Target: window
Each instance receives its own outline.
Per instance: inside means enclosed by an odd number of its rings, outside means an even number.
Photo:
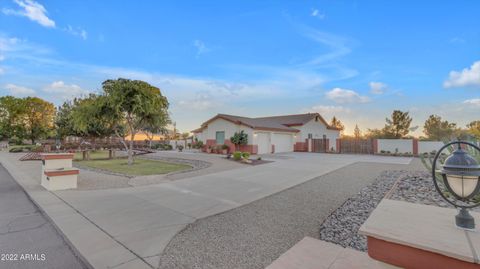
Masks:
[[[313,138],[313,134],[311,133],[308,134],[308,139],[312,139]]]
[[[216,144],[219,145],[224,144],[225,140],[225,132],[223,131],[217,131],[216,134]]]

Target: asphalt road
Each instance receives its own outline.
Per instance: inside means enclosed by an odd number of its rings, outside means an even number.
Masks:
[[[30,200],[22,189],[0,163],[0,268],[5,269],[48,269],[80,269],[87,268],[74,254],[65,241],[48,220]]]
[[[299,241],[306,236],[318,238],[320,226],[327,216],[343,203],[347,199],[369,184],[385,170],[423,170],[422,166],[417,159],[409,165],[381,164],[377,163],[358,163],[347,166],[281,192],[229,211],[202,219],[191,224],[171,240],[161,256],[159,267],[163,269],[198,269],[247,269],[264,268]]]

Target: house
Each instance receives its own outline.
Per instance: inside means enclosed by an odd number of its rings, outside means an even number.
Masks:
[[[195,138],[202,142],[207,146],[213,146],[226,144],[230,147],[230,151],[234,151],[235,147],[230,140],[234,133],[243,130],[248,136],[248,144],[241,146],[239,150],[243,151],[247,151],[253,154],[260,154],[281,152],[306,151],[307,143],[307,139],[318,140],[322,139],[326,144],[325,149],[336,149],[336,140],[340,135],[340,130],[329,125],[320,114],[315,113],[253,118],[223,114],[219,114],[203,123],[200,128],[192,131]]]

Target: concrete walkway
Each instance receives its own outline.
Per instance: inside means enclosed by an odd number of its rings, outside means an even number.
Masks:
[[[160,261],[160,269],[190,268],[241,269],[259,269],[264,268],[299,241],[306,236],[318,238],[320,225],[331,212],[340,206],[345,200],[359,192],[362,188],[375,180],[383,171],[401,169],[416,169],[416,165],[381,164],[375,163],[355,163],[316,178],[304,183],[241,207],[213,216],[199,220],[189,226],[172,239],[162,255]]]
[[[3,166],[0,165],[0,256],[0,268],[19,269],[40,268],[63,269],[65,268],[76,269],[86,268],[84,264],[77,258],[68,245],[58,233],[50,221],[39,210],[32,202]],[[30,254],[34,256],[25,256]]]
[[[52,193],[46,191],[39,186],[40,162],[19,162],[11,155],[1,152],[0,160],[29,193],[33,192],[34,199],[38,198],[42,207],[68,237],[82,254],[97,268],[104,268],[108,266],[146,268],[155,268],[159,264],[160,254],[174,235],[196,220],[232,209],[278,192],[358,161],[382,163],[408,164],[412,158],[351,155],[293,153],[285,154],[287,158],[276,158],[275,162],[257,166],[248,166],[210,174],[197,176],[160,184],[131,188],[85,191],[71,190]],[[100,240],[100,249],[104,255],[100,256],[98,248],[96,252],[91,247],[97,245]],[[80,236],[78,229],[85,232]],[[111,259],[110,255],[115,255],[116,259]]]

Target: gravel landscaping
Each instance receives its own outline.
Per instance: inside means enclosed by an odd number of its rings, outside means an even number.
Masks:
[[[358,234],[359,229],[379,203],[392,188],[397,180],[400,180],[409,173],[405,171],[385,171],[371,184],[363,188],[358,194],[353,197],[348,199],[323,222],[320,228],[320,239],[329,242],[335,243],[344,247],[348,247],[362,251],[367,251],[366,237]]]
[[[247,269],[264,268],[286,251],[306,236],[319,238],[319,230],[321,223],[347,199],[355,195],[365,187],[371,184],[383,171],[399,169],[409,170],[416,169],[418,165],[402,165],[371,163],[355,163],[286,190],[235,209],[199,220],[189,225],[172,239],[160,257],[159,268],[165,269],[169,268],[238,269],[243,268]]]
[[[454,207],[448,203],[440,196],[436,190],[430,173],[423,171],[387,171],[381,174],[371,185],[364,188],[355,196],[349,199],[326,219],[322,224],[320,230],[320,239],[340,245],[344,247],[348,247],[362,251],[367,251],[366,237],[358,234],[358,230],[383,198],[421,204],[452,208]],[[474,211],[480,211],[480,208],[475,208]]]

